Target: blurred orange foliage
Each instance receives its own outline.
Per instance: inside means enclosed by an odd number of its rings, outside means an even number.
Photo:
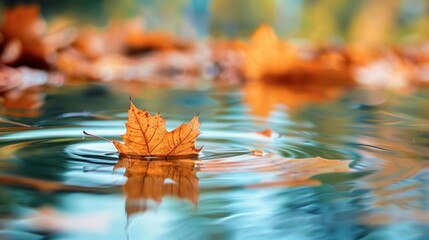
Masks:
[[[346,58],[342,52],[330,50],[317,52],[311,51],[305,51],[297,46],[283,41],[279,39],[273,29],[267,25],[261,25],[252,36],[250,42],[244,51],[245,55],[245,62],[243,66],[245,74],[251,79],[274,83],[279,83],[287,85],[308,85],[312,84],[320,86],[351,85],[353,82],[351,78]]]
[[[276,103],[287,105],[292,110],[313,101],[323,101],[337,97],[345,90],[355,86],[381,90],[391,90],[407,93],[429,83],[429,44],[423,42],[418,45],[393,47],[367,43],[382,41],[376,27],[372,26],[368,41],[362,38],[348,44],[319,46],[308,44],[304,45],[280,39],[270,25],[261,25],[254,33],[248,42],[240,40],[223,40],[215,39],[204,42],[186,40],[162,31],[148,31],[143,16],[125,20],[112,20],[104,29],[88,25],[77,28],[71,20],[63,19],[56,19],[48,23],[40,16],[40,7],[36,4],[18,5],[12,8],[6,8],[4,12],[4,20],[0,28],[0,101],[5,108],[18,106],[10,102],[17,97],[17,92],[29,87],[47,85],[60,85],[77,79],[99,81],[122,81],[144,82],[169,87],[183,86],[192,87],[202,84],[212,83],[222,87],[244,84],[245,100],[258,115],[266,116]],[[359,29],[371,25],[371,21],[364,20],[364,25],[355,27],[354,35],[359,35]],[[385,27],[391,28],[392,15],[384,15]],[[371,7],[375,12],[386,12],[378,2]],[[42,104],[29,104],[33,106]]]
[[[263,25],[257,29],[252,36],[248,45],[245,49],[246,60],[244,64],[244,70],[248,77],[255,79],[272,78],[280,78],[290,71],[295,68],[299,58],[298,50],[292,45],[282,41],[279,39],[273,29],[268,25]]]

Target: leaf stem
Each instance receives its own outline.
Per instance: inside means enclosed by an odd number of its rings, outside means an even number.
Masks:
[[[101,139],[109,142],[113,142],[113,141],[103,137],[88,133],[89,132],[84,131],[83,132],[85,135]]]

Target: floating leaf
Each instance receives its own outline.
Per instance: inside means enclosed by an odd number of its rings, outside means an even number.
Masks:
[[[195,149],[195,143],[196,139],[200,133],[199,129],[201,124],[198,121],[198,115],[194,116],[190,122],[182,124],[177,128],[170,132],[167,131],[165,127],[165,121],[159,113],[153,116],[145,110],[138,109],[131,101],[128,113],[128,121],[126,124],[126,134],[122,135],[125,145],[115,140],[113,143],[121,155],[129,156],[152,157],[163,157],[167,158],[174,157],[196,157],[201,149]]]

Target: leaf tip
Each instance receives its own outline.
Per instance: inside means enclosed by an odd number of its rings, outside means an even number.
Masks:
[[[130,104],[130,109],[136,108],[136,107],[133,102],[132,96],[130,94],[129,98]]]
[[[194,116],[191,120],[191,122],[195,120],[199,123],[199,114],[201,113],[198,113],[195,115]]]

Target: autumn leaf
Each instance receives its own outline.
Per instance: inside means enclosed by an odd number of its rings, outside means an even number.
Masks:
[[[297,86],[314,85],[326,87],[339,86],[347,86],[353,84],[349,71],[349,67],[344,53],[333,49],[328,49],[320,53],[313,50],[298,47],[291,43],[286,42],[279,38],[272,27],[268,25],[262,25],[253,34],[247,47],[244,48],[244,52],[245,60],[243,66],[243,70],[246,76],[250,79],[279,84],[286,84],[289,86]],[[305,55],[312,55],[312,57],[302,57]]]
[[[167,131],[165,127],[166,121],[162,118],[160,114],[152,115],[145,110],[138,109],[130,100],[130,107],[128,113],[128,121],[126,124],[126,134],[121,136],[124,141],[124,145],[116,140],[112,142],[122,156],[156,157],[174,158],[177,157],[196,157],[201,149],[194,148],[196,139],[200,133],[199,129],[201,124],[198,121],[198,115],[194,116],[190,122],[182,124],[177,128],[170,132]]]
[[[16,66],[23,65],[36,68],[47,69],[49,68],[47,61],[48,55],[47,49],[43,42],[43,38],[46,33],[46,23],[40,16],[40,6],[33,4],[28,5],[18,5],[13,8],[8,9],[4,12],[3,23],[0,27],[0,30],[5,38],[5,42],[14,42],[11,50],[9,45],[9,51],[15,52],[12,55],[5,59],[8,64],[12,64]]]
[[[244,72],[252,79],[257,79],[278,76],[282,76],[287,72],[296,67],[297,62],[299,62],[298,49],[292,45],[282,41],[276,34],[270,25],[261,25],[251,37],[249,45],[245,50]]]

